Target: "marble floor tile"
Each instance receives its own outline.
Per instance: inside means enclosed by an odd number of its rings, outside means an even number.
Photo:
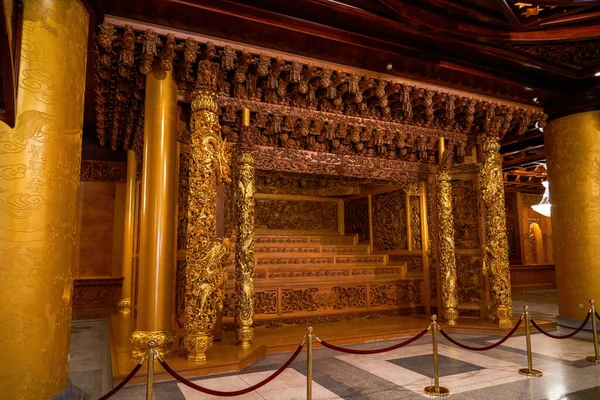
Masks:
[[[533,334],[531,340],[532,353],[536,354],[540,354],[562,360],[573,361],[584,359],[586,356],[593,355],[594,349],[593,344],[588,342],[574,339],[563,339],[561,340],[550,338],[541,334]],[[525,336],[515,336],[508,339],[502,346],[510,347],[516,349],[526,351],[526,340]],[[495,342],[490,340],[490,343]]]

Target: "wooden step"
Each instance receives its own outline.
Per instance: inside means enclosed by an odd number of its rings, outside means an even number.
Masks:
[[[323,245],[312,245],[308,244],[304,245],[290,244],[269,244],[261,243],[255,245],[255,254],[259,255],[266,254],[275,254],[279,255],[288,254],[334,254],[349,254],[366,255],[370,254],[370,245],[335,244]]]
[[[276,244],[280,245],[287,244],[330,244],[345,245],[349,244],[353,245],[357,243],[358,239],[358,234],[342,235],[306,235],[302,236],[294,235],[285,235],[277,234],[273,235],[263,234],[255,235],[255,245],[270,244]]]
[[[297,265],[307,267],[323,265],[331,266],[334,265],[340,266],[367,265],[387,265],[387,255],[357,255],[353,254],[343,255],[308,254],[285,254],[280,256],[269,254],[263,255],[257,254],[256,259],[256,267],[267,266],[274,266]]]

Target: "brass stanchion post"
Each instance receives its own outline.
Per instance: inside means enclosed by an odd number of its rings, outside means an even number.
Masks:
[[[447,388],[439,386],[438,361],[437,334],[439,327],[437,323],[437,317],[435,314],[431,316],[432,322],[431,326],[433,350],[434,376],[434,386],[428,386],[424,389],[425,393],[426,393],[432,396],[441,397],[449,396],[450,392]]]
[[[528,367],[520,369],[519,372],[520,374],[531,377],[540,377],[544,374],[541,371],[533,369],[532,364],[531,340],[530,323],[530,316],[528,310],[528,306],[524,306],[525,321],[526,335],[527,359]]]
[[[596,321],[596,313],[595,304],[594,300],[590,300],[591,314],[591,320],[593,336],[595,355],[586,357],[586,360],[593,362],[597,364],[600,363],[600,358],[598,344],[597,330]]]
[[[148,366],[147,383],[146,396],[146,400],[153,400],[153,383],[154,361],[154,347],[156,343],[153,339],[149,342],[148,359]]]
[[[313,340],[313,327],[309,326],[307,329],[307,338],[306,336],[307,342],[307,400],[312,400],[312,374]]]

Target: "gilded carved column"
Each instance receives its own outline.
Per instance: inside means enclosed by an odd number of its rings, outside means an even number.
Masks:
[[[502,167],[502,159],[499,152],[500,147],[498,134],[483,136],[481,140],[483,164],[480,174],[481,190],[485,211],[486,243],[484,257],[484,268],[490,280],[491,317],[502,327],[512,327],[512,306],[509,261],[509,253],[506,223],[504,189]]]
[[[574,320],[582,320],[590,299],[594,299],[597,305],[600,300],[600,260],[598,248],[600,241],[600,110],[570,115],[553,120],[548,124],[544,137],[547,159],[550,197],[552,205],[552,227],[556,269],[556,277],[558,297],[559,317]],[[581,303],[585,309],[579,308]],[[572,325],[579,325],[579,321]]]
[[[235,316],[236,338],[242,347],[249,347],[253,338],[253,330],[252,326],[254,311],[253,307],[254,285],[254,201],[255,179],[253,148],[254,143],[250,125],[250,113],[248,109],[243,109],[242,122],[242,127],[240,147],[237,154],[235,197],[235,210],[237,231],[236,240],[236,303]]]
[[[229,252],[229,239],[216,239],[216,215],[217,199],[216,184],[230,183],[228,162],[225,144],[222,139],[218,117],[217,96],[214,85],[217,66],[207,61],[200,61],[199,66],[197,88],[193,93],[191,108],[191,155],[189,184],[187,254],[185,301],[185,324],[186,335],[184,342],[190,361],[205,361],[207,351],[213,344],[213,330],[218,314],[223,307],[224,289],[227,279],[227,274],[223,262]]]
[[[126,192],[123,245],[122,268],[123,278],[121,299],[118,304],[119,312],[123,315],[130,315],[131,311],[132,278],[133,266],[133,254],[135,215],[135,201],[136,187],[137,161],[133,150],[129,150],[127,160]]]
[[[148,342],[154,339],[157,343],[157,350],[164,355],[172,354],[175,335],[172,326],[172,304],[174,273],[176,254],[176,225],[178,184],[177,165],[177,88],[172,71],[165,71],[161,66],[159,61],[155,61],[150,72],[146,77],[146,88],[144,122],[144,134],[140,221],[139,254],[139,268],[137,281],[136,330],[130,339],[133,346],[132,357],[140,358],[148,348]]]
[[[458,304],[456,266],[454,239],[454,226],[452,204],[452,190],[449,173],[444,170],[439,172],[437,179],[438,200],[439,236],[440,234],[440,272],[442,295],[442,305],[444,316],[450,326],[454,326],[458,317],[458,313],[457,308]]]
[[[455,253],[453,212],[452,205],[452,189],[450,180],[450,176],[447,170],[450,159],[451,153],[445,154],[444,138],[440,138],[438,155],[440,159],[440,170],[438,174],[437,181],[438,216],[439,224],[440,254],[440,270],[442,306],[444,316],[450,326],[454,326],[458,317],[458,313],[457,309],[458,303],[457,286],[456,288],[457,277]]]
[[[24,0],[16,124],[13,129],[0,121],[0,317],[0,339],[2,346],[0,353],[0,398],[30,400],[69,397],[68,367],[72,306],[71,298],[76,254],[78,194],[80,167],[89,16],[84,6],[78,0],[46,1]]]

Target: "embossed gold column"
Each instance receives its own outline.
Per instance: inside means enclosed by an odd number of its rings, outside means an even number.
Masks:
[[[437,187],[440,251],[440,268],[442,305],[444,316],[450,326],[455,326],[458,315],[457,307],[458,305],[456,266],[454,236],[454,226],[452,204],[452,189],[450,181],[450,176],[447,170],[447,161],[443,161],[445,149],[444,142],[444,138],[440,138],[438,156],[440,160],[440,169],[437,179]]]
[[[253,338],[254,331],[252,327],[254,310],[253,306],[254,284],[254,201],[255,177],[253,147],[254,142],[250,126],[250,113],[248,109],[243,109],[242,118],[242,127],[240,147],[238,151],[235,193],[235,210],[237,231],[236,240],[236,309],[235,314],[236,338],[241,347],[249,347]]]
[[[139,359],[148,348],[148,341],[156,340],[158,351],[164,355],[170,354],[176,337],[171,325],[173,286],[176,251],[175,237],[178,187],[177,162],[177,88],[171,71],[164,71],[157,60],[153,65],[152,72],[146,76],[146,89],[144,119],[144,139],[140,221],[138,290],[136,330],[131,337],[133,348],[131,356]]]
[[[188,205],[188,231],[185,300],[185,324],[186,335],[184,342],[190,361],[205,361],[207,351],[213,344],[213,328],[217,318],[217,314],[223,308],[224,289],[227,279],[227,274],[223,262],[229,251],[229,239],[216,239],[216,211],[217,203],[216,182],[229,183],[229,166],[217,116],[218,109],[216,92],[203,85],[194,91],[191,107],[191,152]]]
[[[71,320],[71,300],[77,228],[77,212],[87,47],[89,17],[83,5],[77,0],[47,1],[24,0],[16,127],[12,129],[0,121],[0,343],[0,399],[48,399],[58,395],[68,396],[68,366]]]
[[[559,316],[568,318],[581,320],[588,306],[587,300],[600,298],[600,255],[598,249],[600,242],[600,110],[570,115],[550,122],[546,129],[545,140],[550,194],[552,207],[552,224],[558,294]],[[581,303],[584,308],[578,308]]]
[[[490,315],[501,327],[512,327],[512,306],[509,264],[509,253],[506,223],[504,188],[502,169],[502,161],[499,151],[500,147],[498,135],[481,136],[481,144],[483,163],[480,175],[481,192],[485,210],[486,243],[484,257],[484,268],[489,277],[491,306]]]
[[[126,192],[123,245],[122,270],[123,278],[121,299],[118,304],[121,315],[130,315],[131,311],[132,277],[133,255],[133,251],[135,216],[135,199],[136,187],[137,161],[133,150],[129,150],[127,160]]]
[[[442,305],[445,318],[450,326],[454,326],[458,317],[457,307],[458,305],[456,266],[454,239],[454,227],[452,205],[452,189],[450,181],[450,177],[446,169],[439,172],[437,180],[438,198],[438,211],[440,239],[440,271],[442,295]]]

